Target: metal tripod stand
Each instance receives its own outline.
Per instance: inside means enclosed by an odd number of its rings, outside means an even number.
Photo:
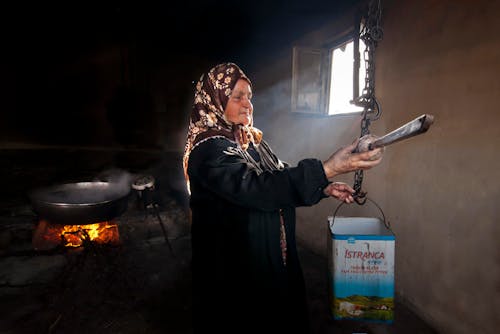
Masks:
[[[169,240],[166,228],[161,218],[159,210],[159,206],[156,201],[154,197],[155,187],[155,180],[153,176],[149,175],[143,175],[135,180],[132,184],[132,188],[137,191],[136,192],[138,198],[138,202],[141,207],[145,212],[145,218],[151,209],[157,218],[165,239],[166,244],[167,244],[172,255],[174,255],[173,249]]]

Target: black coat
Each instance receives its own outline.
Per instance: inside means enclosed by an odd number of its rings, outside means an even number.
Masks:
[[[266,143],[261,143],[257,149],[251,145],[247,152],[254,158],[251,162],[236,153],[237,144],[224,138],[214,138],[201,143],[191,152],[188,171],[191,186],[192,238],[193,300],[195,333],[213,330],[217,333],[263,333],[267,332],[282,333],[289,331],[296,333],[306,333],[308,327],[305,288],[301,269],[297,253],[295,235],[295,207],[313,205],[325,197],[323,190],[328,183],[320,160],[314,159],[301,160],[296,167],[285,167],[279,170],[270,170],[261,163],[262,147],[268,147]],[[280,208],[284,216],[287,240],[287,264],[283,264],[280,245]],[[278,160],[272,152],[273,159]]]

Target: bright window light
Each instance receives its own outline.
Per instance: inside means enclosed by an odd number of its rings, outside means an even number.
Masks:
[[[364,109],[349,102],[353,100],[353,79],[354,57],[354,44],[352,40],[337,47],[332,50],[332,61],[330,81],[330,91],[328,115],[346,114],[351,113],[360,112]],[[364,87],[366,71],[365,62],[363,58],[363,52],[365,45],[362,40],[359,40],[359,49],[361,53],[359,75],[359,92],[362,93]]]

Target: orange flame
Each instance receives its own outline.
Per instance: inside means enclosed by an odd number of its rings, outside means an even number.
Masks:
[[[100,244],[105,244],[118,245],[120,241],[118,227],[116,223],[108,222],[102,222],[93,224],[81,225],[68,225],[50,224],[42,219],[38,225],[33,238],[33,242],[35,249],[43,250],[44,249],[50,249],[61,243],[65,247],[81,247],[85,241],[91,241]]]
[[[92,241],[101,244],[116,243],[119,239],[118,229],[116,224],[107,222],[84,225],[64,225],[60,234],[60,235],[65,242],[64,246],[69,247],[80,247],[85,240]]]

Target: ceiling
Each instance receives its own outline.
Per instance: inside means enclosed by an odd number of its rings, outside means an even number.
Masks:
[[[4,31],[4,40],[12,46],[11,51],[13,55],[40,48],[66,53],[81,52],[102,44],[138,41],[146,46],[179,52],[200,52],[216,55],[252,53],[253,46],[257,45],[262,50],[270,51],[294,39],[301,33],[319,26],[332,18],[353,1],[341,0],[307,0],[271,1],[257,0],[249,2],[223,0],[213,1],[181,1],[174,5],[170,2],[132,1],[115,1],[94,3],[86,1],[75,1],[58,4],[41,3],[26,5],[11,5],[3,11],[4,19],[2,24],[9,26]]]

